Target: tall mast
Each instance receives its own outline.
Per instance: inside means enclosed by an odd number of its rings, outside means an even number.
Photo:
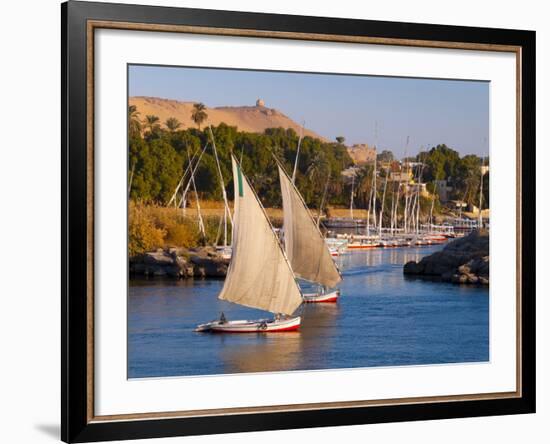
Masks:
[[[223,246],[226,247],[227,247],[227,209],[224,208],[223,215]]]
[[[482,157],[482,161],[480,179],[480,188],[479,209],[479,228],[481,229],[483,224],[482,215],[483,192],[483,179],[485,174],[484,169],[485,161],[484,157]],[[488,138],[484,137],[484,147],[487,147],[487,139]]]
[[[205,237],[206,233],[205,232],[205,228],[202,217],[199,198],[194,178],[194,174],[192,172],[190,181],[191,181],[195,194],[196,198],[197,208],[198,215],[199,229],[203,237]],[[191,159],[189,153],[187,149],[187,154],[189,161],[191,163]]]
[[[480,187],[479,208],[479,220],[478,225],[479,223],[479,228],[482,228],[482,221],[483,223],[482,216],[482,212],[483,192],[483,188],[484,168],[484,160],[482,157],[482,164],[480,170]]]
[[[380,238],[382,234],[383,220],[383,215],[385,204],[385,199],[388,180],[389,172],[389,163],[386,169],[386,174],[381,204],[381,209],[379,219],[379,227],[378,225],[379,232],[379,236]]]
[[[435,201],[437,193],[437,181],[434,181],[434,193],[432,199],[429,222],[430,224],[430,231],[431,229],[431,225],[433,225],[433,213]]]
[[[372,173],[372,216],[373,226],[375,230],[376,228],[376,156],[375,154],[374,161],[374,169]]]
[[[424,166],[424,160],[422,156],[421,157],[421,165],[419,174],[418,178],[417,191],[417,202],[416,213],[417,211],[416,218],[416,232],[418,235],[419,231],[420,207],[420,185],[422,178]]]
[[[371,185],[369,193],[368,202],[368,208],[367,219],[366,232],[367,236],[370,236],[370,226],[371,210],[372,194],[373,190],[372,186],[372,182],[371,180]]]
[[[305,124],[305,121],[303,121],[300,130],[299,140],[298,140],[296,156],[291,180],[293,184],[295,183],[295,179],[296,175],[298,162],[299,160],[299,156],[302,138],[303,136],[303,132]]]
[[[374,170],[373,181],[374,190],[373,193],[373,214],[374,228],[376,229],[377,218],[376,217],[376,193],[377,195],[376,187],[377,165],[377,154],[375,154]],[[378,123],[375,119],[375,152],[377,151],[378,147]]]
[[[213,149],[215,157],[218,172],[219,176],[221,189],[224,202],[226,213],[228,213],[231,224],[233,224],[232,218],[229,208],[225,187],[223,176],[221,170],[220,164],[216,147],[215,142],[214,136],[210,124],[209,127],[209,132],[211,137]]]
[[[320,220],[322,213],[323,208],[325,203],[326,197],[328,191],[328,187],[330,182],[331,175],[331,171],[329,170],[328,178],[327,179],[322,197],[321,203],[320,203],[318,215],[317,220],[317,226],[318,228],[320,224]]]
[[[413,176],[413,181],[415,186],[413,190],[412,196],[410,197],[409,214],[409,227],[412,231],[416,231],[416,209],[418,201],[418,189],[419,171],[418,166]]]
[[[462,199],[459,204],[459,219],[463,218],[462,217],[462,213],[463,203],[465,203],[465,200],[469,190],[469,185],[467,185],[466,188],[465,192]]]
[[[394,219],[394,230],[398,231],[398,219],[399,201],[400,197],[401,181],[401,176],[400,179],[397,185],[396,197],[395,198]],[[402,170],[400,168],[400,174]]]
[[[182,215],[185,216],[186,216],[187,203],[187,191],[188,187],[185,188],[187,189],[183,189],[182,187],[182,194],[180,202],[176,204],[176,202],[174,203],[177,209],[178,206],[182,208]],[[189,186],[190,182],[189,180],[188,186]]]
[[[355,175],[353,172],[352,177],[351,195],[350,198],[350,217],[353,221],[354,217],[353,212],[354,194],[354,189]]]
[[[404,232],[406,233],[408,232],[409,224],[409,207],[410,203],[409,188],[410,180],[408,180],[407,183],[404,188],[405,201],[404,206],[404,217],[403,224]],[[406,175],[407,179],[409,179],[410,169],[410,165],[407,159],[406,161],[407,165],[406,166]]]
[[[391,186],[391,198],[390,219],[390,232],[393,236],[394,232],[394,227],[395,207],[395,185],[393,180],[392,179]]]
[[[406,223],[407,219],[406,216],[408,199],[407,198],[407,187],[405,182],[404,193],[405,200],[404,205],[403,224],[403,228],[404,234],[406,231]],[[409,174],[407,158],[407,154],[409,142],[409,136],[407,136],[405,148],[405,153],[404,151],[405,157],[404,162],[406,163],[405,176],[408,182]],[[398,189],[398,199],[399,197],[399,190],[402,185],[402,181],[403,177],[401,176]],[[398,200],[396,212],[396,223],[397,221],[397,214],[399,202],[399,198]],[[401,173],[403,170],[403,164],[401,167]]]
[[[177,206],[178,207],[183,205],[183,212],[185,216],[185,210],[186,206],[185,204],[187,197],[187,193],[192,183],[190,179],[186,186],[183,190],[182,193],[182,197]],[[189,165],[190,169],[192,175],[194,175],[202,158],[202,157],[208,146],[208,142],[203,149],[197,161],[194,166],[190,163]],[[193,156],[192,160],[195,156]],[[184,177],[182,177],[183,181]]]
[[[435,225],[433,219],[433,214],[435,202],[436,197],[437,198],[439,199],[438,188],[438,183],[437,179],[434,179],[434,189],[431,206],[430,213],[429,222],[430,226],[429,227],[430,231],[432,230],[432,226]]]
[[[183,174],[178,183],[170,200],[169,199],[168,206],[170,206],[174,201],[174,204],[177,208],[176,200],[178,192],[185,180],[189,171],[192,166],[191,162],[189,162]],[[195,159],[197,153],[195,152],[191,160]]]

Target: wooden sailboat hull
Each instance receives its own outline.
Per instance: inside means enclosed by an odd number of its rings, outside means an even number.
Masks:
[[[303,299],[305,303],[333,303],[337,302],[337,300],[340,294],[340,290],[336,290],[326,293],[313,293],[303,294]]]
[[[215,321],[197,326],[195,331],[200,332],[223,333],[274,333],[295,331],[299,329],[301,322],[301,317],[297,316],[291,318],[278,320],[274,319],[247,320],[227,321],[223,322]]]

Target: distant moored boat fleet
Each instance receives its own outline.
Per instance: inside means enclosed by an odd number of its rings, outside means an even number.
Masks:
[[[438,226],[432,225],[430,226],[423,226],[423,230],[418,233],[412,233],[394,232],[393,234],[387,233],[380,236],[377,234],[360,234],[336,233],[332,231],[328,231],[325,241],[332,256],[338,256],[346,252],[357,250],[364,250],[384,248],[399,248],[425,246],[436,245],[444,243],[451,238],[455,238],[464,236],[464,232],[455,232],[453,225],[442,225]]]

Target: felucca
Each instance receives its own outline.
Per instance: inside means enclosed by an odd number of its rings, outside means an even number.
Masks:
[[[223,288],[218,298],[248,307],[269,311],[276,316],[272,319],[246,320],[227,321],[223,313],[221,319],[197,326],[196,331],[204,331],[226,333],[244,333],[283,332],[297,330],[301,322],[301,317],[292,315],[302,302],[302,294],[289,261],[260,201],[244,175],[234,156],[232,156],[232,164],[234,183],[234,206],[232,248],[232,256]]]
[[[286,254],[296,276],[304,280],[311,282],[320,286],[320,290],[315,293],[303,294],[304,302],[336,302],[340,292],[333,288],[343,279],[333,259],[324,238],[298,190],[279,163],[278,165],[283,206],[284,222],[284,241]]]

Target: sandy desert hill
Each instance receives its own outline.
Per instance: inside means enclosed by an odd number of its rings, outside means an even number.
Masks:
[[[279,111],[265,106],[260,101],[260,105],[250,106],[205,108],[208,115],[207,124],[217,125],[223,122],[230,126],[234,126],[243,131],[261,133],[267,128],[291,128],[300,133],[300,125]],[[135,105],[142,119],[147,115],[155,115],[159,117],[162,124],[170,117],[176,118],[183,124],[183,128],[198,127],[191,119],[194,102],[186,102],[162,98],[137,96],[129,98],[129,105]],[[306,128],[304,134],[327,142],[327,139]]]

